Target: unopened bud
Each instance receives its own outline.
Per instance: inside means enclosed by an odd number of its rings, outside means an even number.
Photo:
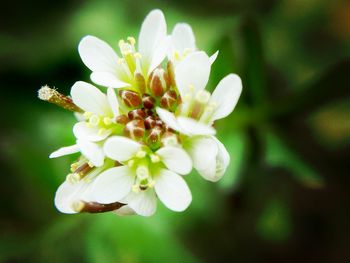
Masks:
[[[142,99],[144,108],[148,109],[152,109],[154,107],[155,103],[155,99],[149,95],[148,94],[144,94]]]
[[[120,115],[116,117],[116,123],[124,125],[125,125],[131,120],[127,117],[129,116],[127,116],[123,114],[124,115]]]
[[[142,101],[140,95],[136,92],[128,90],[121,90],[120,92],[119,90],[119,95],[126,106],[131,107],[139,107],[142,103]]]
[[[168,77],[166,72],[161,68],[156,68],[152,73],[152,74],[150,77],[150,90],[153,95],[157,97],[159,97],[163,95],[167,89],[168,87]]]
[[[161,139],[161,137],[163,132],[162,128],[161,128],[157,126],[153,128],[149,131],[149,134],[147,138],[147,141],[151,143],[156,143],[160,141]]]
[[[143,120],[133,120],[126,124],[124,131],[125,135],[133,139],[143,138],[141,137],[143,137],[145,133],[145,129]]]
[[[143,120],[146,116],[146,112],[144,110],[140,109],[136,109],[128,112],[128,116],[130,120],[138,119]]]
[[[138,73],[136,73],[135,76],[136,85],[140,93],[143,94],[145,92],[146,86],[145,80],[142,74]]]
[[[146,129],[150,129],[155,127],[157,125],[156,118],[152,116],[148,116],[144,121],[145,127]]]
[[[71,98],[60,93],[56,90],[49,87],[50,86],[45,85],[39,89],[38,94],[39,99],[55,104],[67,110],[75,112],[81,113],[84,111],[78,107],[78,106],[74,104],[73,100]]]
[[[174,90],[168,90],[162,97],[160,101],[160,103],[161,107],[166,109],[173,110],[177,105],[178,96]]]

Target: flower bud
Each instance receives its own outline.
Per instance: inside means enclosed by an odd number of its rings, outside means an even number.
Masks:
[[[130,120],[125,114],[121,115],[120,115],[116,117],[116,122],[120,124],[126,125]]]
[[[160,68],[156,68],[152,73],[150,77],[150,90],[153,96],[159,97],[163,95],[166,91],[168,87],[168,76],[164,69]]]
[[[119,95],[126,106],[131,107],[139,107],[142,103],[142,101],[140,95],[136,92],[128,90],[120,90],[119,93]]]
[[[162,97],[160,101],[160,103],[161,107],[166,109],[173,110],[177,104],[178,97],[175,91],[173,90],[168,90]]]
[[[143,120],[133,120],[128,123],[127,124],[124,129],[124,134],[129,137],[133,139],[138,139],[143,137],[145,133],[145,129]]]
[[[138,119],[143,120],[146,116],[146,112],[142,109],[136,109],[128,112],[128,116],[130,120]]]
[[[163,132],[162,128],[161,128],[157,126],[153,128],[149,131],[149,134],[147,138],[147,140],[148,142],[153,144],[159,142],[161,138]]]
[[[145,128],[147,129],[151,129],[155,127],[157,125],[156,118],[152,116],[148,116],[144,121]]]
[[[144,94],[142,100],[144,108],[148,109],[152,109],[154,107],[155,103],[155,99],[149,95],[148,94]]]

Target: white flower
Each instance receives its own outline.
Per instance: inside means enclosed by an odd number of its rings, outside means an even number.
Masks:
[[[170,36],[169,36],[168,59],[174,63],[175,65],[182,60],[188,55],[193,52],[197,51],[196,43],[194,34],[190,25],[186,23],[179,23],[175,25],[175,26]],[[219,51],[216,51],[210,58],[211,65],[215,61],[218,55]]]
[[[80,212],[82,202],[95,202],[95,200],[92,191],[92,187],[93,183],[96,178],[103,170],[107,169],[112,166],[112,161],[107,162],[101,167],[91,167],[85,158],[80,158],[78,162],[72,164],[71,169],[72,173],[68,174],[65,181],[60,185],[56,192],[55,199],[55,205],[57,209],[61,212],[70,214]]]
[[[175,76],[176,84],[182,100],[181,104],[175,113],[170,112],[157,107],[157,112],[160,118],[170,127],[179,132],[189,136],[200,135],[213,135],[216,131],[211,127],[214,121],[228,116],[233,110],[240,96],[242,88],[242,84],[240,78],[234,74],[230,74],[221,80],[212,94],[206,91],[205,88],[209,78],[211,64],[210,59],[204,52],[194,52],[188,56],[178,64],[175,70]]]
[[[199,173],[206,179],[212,181],[216,181],[222,177],[229,163],[229,156],[224,146],[214,136],[215,130],[212,126],[214,121],[228,116],[233,110],[236,105],[242,89],[242,84],[240,78],[234,74],[230,74],[220,81],[213,94],[205,91],[205,87],[208,81],[211,67],[210,58],[203,52],[194,52],[179,63],[175,69],[175,79],[178,90],[182,99],[182,103],[175,113],[170,112],[161,108],[157,108],[157,112],[162,121],[166,123],[168,126],[182,134],[186,135],[183,141],[183,146],[190,155],[193,161],[194,166]]]
[[[133,37],[129,37],[127,43],[123,40],[119,40],[119,46],[122,57],[120,58],[112,48],[105,42],[93,36],[87,36],[82,39],[79,45],[79,53],[85,65],[92,71],[91,80],[97,84],[108,87],[118,88],[125,87],[134,87],[138,85],[135,79],[136,74],[141,74],[146,82],[150,73],[162,62],[166,55],[166,23],[163,13],[159,10],[153,10],[146,17],[142,25],[138,40],[138,46],[137,51],[135,45],[136,41]]]
[[[89,83],[78,81],[72,86],[71,93],[72,99],[75,105],[76,105],[85,111],[79,118],[83,117],[79,122],[74,125],[73,132],[77,140],[75,145],[64,147],[59,149],[51,154],[49,158],[54,158],[78,152],[80,151],[93,165],[98,167],[103,165],[104,159],[104,154],[102,148],[104,140],[113,133],[121,129],[120,125],[116,123],[116,118],[119,114],[119,107],[116,95],[113,89],[109,88],[106,95]]]
[[[93,184],[93,191],[96,201],[103,204],[117,202],[126,203],[128,207],[135,211],[138,215],[148,216],[152,215],[156,209],[156,195],[163,202],[165,206],[174,211],[182,211],[186,209],[192,200],[191,193],[185,181],[179,174],[184,175],[189,173],[192,168],[192,161],[186,152],[180,148],[170,146],[161,148],[154,153],[147,147],[127,138],[119,136],[115,136],[108,139],[104,146],[105,154],[110,158],[119,162],[122,166],[113,167],[100,174]]]
[[[209,181],[215,182],[219,180],[224,174],[228,166],[230,161],[230,157],[227,151],[222,143],[218,139],[213,136],[197,136],[186,138],[184,144],[185,149],[189,154],[192,158],[194,167],[203,178]]]

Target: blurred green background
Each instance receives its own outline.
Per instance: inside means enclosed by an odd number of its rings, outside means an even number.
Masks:
[[[106,0],[74,1],[35,1],[10,2],[3,6],[0,21],[1,128],[0,135],[0,160],[1,170],[0,201],[1,207],[0,262],[253,262],[350,262],[349,160],[350,146],[350,1],[302,0],[201,0],[118,1]],[[77,50],[78,41],[86,34],[98,36],[116,47],[119,39],[132,35],[137,36],[143,18],[152,8],[161,8],[165,14],[170,32],[175,23],[183,21],[191,23],[197,39],[197,46],[210,54],[219,49],[221,53],[213,66],[209,88],[213,88],[223,76],[234,71],[242,77],[244,89],[236,110],[227,118],[217,123],[218,136],[229,150],[232,160],[225,177],[217,184],[204,181],[195,172],[186,178],[193,192],[193,203],[184,213],[175,213],[159,205],[158,211],[152,218],[132,217],[118,217],[111,213],[68,215],[58,213],[53,204],[55,190],[64,179],[75,156],[49,160],[47,155],[61,146],[74,143],[71,128],[75,121],[73,115],[37,99],[37,89],[48,83],[67,95],[73,83],[78,80],[89,80],[90,71],[81,62]]]

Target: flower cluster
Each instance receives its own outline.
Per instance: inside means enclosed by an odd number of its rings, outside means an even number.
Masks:
[[[71,171],[56,192],[55,203],[58,210],[65,213],[114,211],[118,214],[137,214],[150,217],[156,210],[157,198],[172,211],[184,211],[192,200],[191,191],[182,176],[189,174],[194,167],[204,179],[215,182],[222,177],[230,161],[230,157],[224,146],[215,136],[214,122],[229,115],[233,111],[241,92],[242,86],[240,78],[234,74],[229,74],[221,80],[212,94],[205,90],[209,77],[212,64],[215,60],[218,52],[210,56],[196,47],[194,36],[190,25],[182,23],[176,24],[171,34],[167,35],[167,27],[163,13],[159,10],[153,10],[144,19],[137,42],[132,36],[118,42],[119,51],[115,52],[113,48],[103,41],[93,36],[87,36],[82,39],[78,48],[82,61],[91,71],[91,82],[106,88],[106,94],[88,82],[78,81],[72,86],[70,98],[46,86],[39,89],[39,98],[56,104],[75,113],[78,121],[73,128],[76,144],[61,148],[51,154],[50,158],[76,153],[80,153],[80,157],[71,166]]]

